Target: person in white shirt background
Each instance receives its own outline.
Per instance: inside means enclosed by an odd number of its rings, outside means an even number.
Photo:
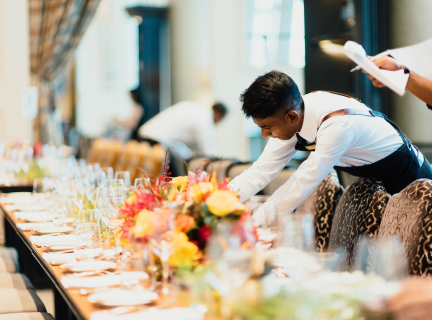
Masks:
[[[140,127],[138,131],[138,136],[143,140],[159,142],[166,148],[173,148],[170,152],[174,158],[171,164],[172,176],[182,175],[186,174],[183,161],[190,158],[195,155],[210,156],[217,156],[215,124],[219,123],[227,113],[227,108],[221,103],[214,104],[212,108],[206,106],[192,101],[183,101],[172,106],[164,110],[155,116]]]
[[[284,185],[279,188],[253,217],[256,226],[262,222],[264,212],[269,210],[270,206],[275,206],[278,213],[289,213],[296,209],[321,182],[334,167],[355,176],[376,178],[382,181],[387,191],[392,194],[399,192],[412,182],[420,178],[432,178],[432,168],[421,152],[404,136],[398,127],[383,115],[373,111],[356,99],[336,93],[321,91],[307,94],[302,97],[296,84],[291,78],[282,72],[273,71],[257,78],[241,96],[242,109],[247,117],[251,117],[256,124],[261,127],[263,137],[270,137],[262,154],[256,162],[247,170],[230,182],[230,188],[239,192],[241,201],[245,201],[262,189],[279,173],[298,150],[308,150],[313,151]]]

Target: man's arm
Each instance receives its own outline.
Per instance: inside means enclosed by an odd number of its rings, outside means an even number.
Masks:
[[[273,194],[265,205],[261,213],[257,212],[257,217],[254,217],[254,223],[259,224],[260,215],[265,211],[270,210],[270,206],[275,207],[278,214],[289,213],[296,209],[313,191],[324,179],[339,160],[349,148],[356,135],[355,130],[349,126],[347,122],[335,122],[340,117],[335,117],[326,121],[321,127],[318,132],[316,150],[310,154],[308,158],[290,178],[287,183],[282,186]]]
[[[410,71],[410,73],[406,87],[407,89],[421,100],[425,102],[427,105],[432,106],[432,80],[425,78],[413,71]],[[392,71],[396,71],[405,68],[396,60],[386,56],[373,61],[380,69]],[[384,85],[370,75],[367,76],[371,79],[374,86],[382,88]]]
[[[296,152],[295,147],[297,140],[295,136],[292,139],[284,141],[278,139],[270,138],[263,152],[257,161],[247,170],[231,181],[229,185],[232,190],[239,191],[240,199],[241,201],[245,201],[262,189],[281,171]]]

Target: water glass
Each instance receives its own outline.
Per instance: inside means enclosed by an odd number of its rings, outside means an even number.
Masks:
[[[75,257],[77,261],[87,261],[100,260],[103,255],[103,250],[101,233],[100,226],[96,223],[77,223],[75,232],[74,251]]]

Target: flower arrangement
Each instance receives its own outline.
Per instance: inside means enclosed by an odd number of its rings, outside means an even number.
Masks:
[[[154,181],[140,189],[135,190],[127,200],[124,206],[119,209],[119,216],[124,219],[122,238],[123,243],[132,242],[147,243],[155,231],[153,223],[155,215],[162,214],[174,214],[175,235],[173,243],[174,251],[169,260],[169,264],[174,267],[193,267],[199,264],[203,258],[202,252],[214,229],[220,220],[246,221],[249,216],[246,206],[240,203],[237,193],[229,190],[227,178],[221,182],[217,181],[215,171],[211,176],[206,172],[188,172],[188,176],[170,178],[166,159],[164,167],[164,173]]]

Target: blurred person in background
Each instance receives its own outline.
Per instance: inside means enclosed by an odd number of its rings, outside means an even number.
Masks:
[[[146,141],[153,145],[160,142],[167,149],[172,147],[171,153],[173,157],[171,162],[172,176],[181,175],[183,174],[184,161],[196,155],[209,156],[217,155],[215,125],[223,119],[227,113],[227,108],[221,103],[215,103],[211,109],[206,106],[192,101],[183,101],[172,106],[164,110],[155,116],[140,127],[138,131],[138,135],[141,141]]]
[[[404,70],[405,74],[409,74],[408,82],[405,88],[421,100],[427,104],[428,108],[432,110],[432,81],[420,75],[415,72],[410,70],[408,67],[403,65],[397,60],[387,56],[384,56],[372,62],[381,69],[385,70],[392,71]],[[368,78],[372,80],[373,85],[380,88],[384,87],[384,84],[383,84],[372,76],[368,74]]]
[[[121,120],[115,119],[114,121],[116,125],[123,128],[131,131],[131,139],[138,140],[138,131],[140,127],[144,124],[144,111],[143,100],[140,91],[138,87],[130,91],[130,95],[134,103],[132,113],[127,120]]]

